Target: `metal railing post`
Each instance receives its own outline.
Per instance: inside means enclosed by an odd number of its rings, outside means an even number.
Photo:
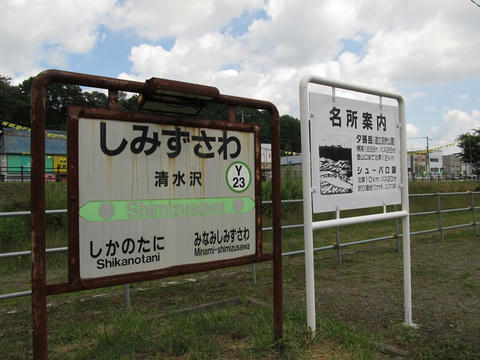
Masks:
[[[251,264],[252,279],[254,284],[257,284],[256,273],[256,264],[254,263]]]
[[[130,295],[130,284],[125,284],[124,287],[124,291],[125,305],[125,309],[128,313],[129,312],[131,308]]]
[[[337,225],[336,230],[336,243],[338,260],[338,264],[341,266],[343,262],[342,261],[342,255],[340,243],[340,229]],[[340,217],[340,211],[337,206],[336,214],[336,218],[339,219]]]
[[[438,217],[439,229],[441,236],[441,240],[443,244],[445,242],[444,235],[443,222],[441,210],[441,205],[440,194],[438,193],[436,193],[437,203],[437,209]]]
[[[336,243],[338,259],[338,264],[341,265],[343,264],[342,259],[342,255],[340,243],[340,231],[339,227],[336,227]]]
[[[477,237],[478,235],[478,231],[476,219],[475,202],[474,194],[475,193],[471,192],[471,197],[472,215],[474,231],[474,233]]]
[[[397,245],[398,253],[401,254],[402,250],[402,246],[400,237],[399,224],[398,218],[396,218],[395,221],[395,237],[397,240]],[[394,211],[397,211],[398,209],[397,204],[394,204]]]
[[[24,180],[24,169],[23,165],[20,166],[21,174],[21,181],[23,184]]]

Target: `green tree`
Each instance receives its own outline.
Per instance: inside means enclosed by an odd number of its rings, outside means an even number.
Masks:
[[[218,120],[223,121],[227,121],[228,119],[228,106],[220,104],[210,103],[208,103],[200,112],[197,116],[196,118],[199,119]]]
[[[260,111],[256,109],[237,107],[235,110],[235,117],[237,122],[252,123],[258,124],[260,127],[260,139],[261,143],[271,143],[271,132],[270,123],[271,125],[270,114],[266,111]],[[228,121],[229,114],[227,105],[211,103],[205,106],[197,116],[198,119],[208,119],[213,120]]]
[[[47,86],[47,94],[46,98],[47,112],[47,128],[54,129],[65,130],[66,128],[67,109],[69,105],[76,105],[78,106],[87,105],[87,102],[80,86],[76,85],[53,83]]]
[[[107,107],[108,101],[108,97],[104,93],[96,91],[91,91],[93,92],[83,92],[83,95],[85,99],[85,102],[87,106],[96,107],[98,108],[103,107],[103,108]]]
[[[118,97],[118,104],[120,109],[129,110],[138,110],[138,95],[133,95],[129,97],[127,93],[125,92],[120,91]]]
[[[280,118],[280,125],[281,139],[280,143],[281,145],[281,149],[286,151],[301,152],[300,129],[300,124],[299,120],[291,116],[287,115],[282,115]]]
[[[19,87],[11,84],[11,79],[0,75],[0,120],[15,123],[26,126],[28,126],[29,122],[30,102],[28,94],[24,94]]]
[[[470,164],[476,174],[480,174],[480,128],[473,130],[473,133],[466,133],[462,134],[457,137],[458,146],[462,149],[461,153],[459,154],[462,160],[463,161]]]
[[[67,107],[70,105],[76,105],[80,106],[89,105],[97,107],[100,103],[102,98],[106,99],[105,95],[97,92],[89,93],[83,92],[80,86],[67,84],[52,83],[47,86],[46,99],[46,129],[66,130],[66,124]],[[30,122],[30,102],[31,88],[34,77],[30,77],[18,85],[17,89],[25,101],[26,115],[26,119],[18,115],[12,122],[24,125],[29,126]],[[17,108],[17,114],[24,114]],[[85,94],[89,94],[86,98]]]

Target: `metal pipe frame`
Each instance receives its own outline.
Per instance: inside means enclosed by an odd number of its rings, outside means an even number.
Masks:
[[[317,230],[324,229],[332,227],[352,225],[355,224],[371,222],[387,220],[399,218],[404,218],[408,217],[408,212],[404,211],[395,211],[397,212],[392,212],[377,214],[359,216],[320,221],[312,223],[312,229]]]
[[[400,126],[400,131],[401,183],[401,197],[402,209],[407,215],[402,217],[403,234],[404,294],[405,316],[405,325],[414,326],[412,319],[410,245],[410,236],[408,184],[406,137],[405,104],[404,98],[398,94],[332,80],[307,74],[300,81],[299,86],[302,158],[303,182],[303,212],[305,227],[304,237],[305,245],[306,298],[307,306],[307,325],[314,336],[316,327],[315,314],[315,296],[313,250],[313,231],[315,227],[312,220],[312,206],[311,201],[312,197],[310,153],[310,124],[308,100],[308,84],[315,84],[330,87],[334,90],[338,88],[397,100]]]

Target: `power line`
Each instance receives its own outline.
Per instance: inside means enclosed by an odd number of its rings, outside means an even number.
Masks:
[[[472,3],[479,7],[480,7],[480,4],[473,0],[470,0]]]

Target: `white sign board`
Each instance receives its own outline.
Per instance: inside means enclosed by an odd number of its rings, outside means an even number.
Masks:
[[[313,197],[313,209],[315,213],[401,203],[400,131],[397,107],[383,105],[337,97],[313,93],[309,93],[309,108],[311,124],[311,158]]]
[[[255,254],[256,244],[255,198],[255,144],[253,132],[123,121],[80,118],[78,124],[79,240],[80,278],[94,278],[167,268],[172,266],[230,259]]]

